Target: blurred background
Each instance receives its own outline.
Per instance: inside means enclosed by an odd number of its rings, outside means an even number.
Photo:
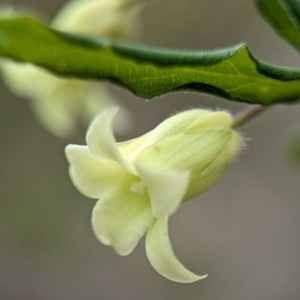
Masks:
[[[199,274],[210,274],[207,279],[191,284],[179,284],[166,280],[153,270],[146,258],[143,238],[131,256],[121,258],[111,248],[101,245],[93,235],[90,224],[90,217],[95,201],[84,197],[76,191],[69,180],[64,152],[64,146],[70,142],[84,144],[84,130],[68,140],[57,139],[40,126],[31,112],[27,100],[15,98],[0,80],[0,300],[83,300],[109,299],[178,300],[184,299],[219,300],[263,300],[300,299],[300,171],[288,158],[288,145],[293,128],[300,122],[300,105],[278,105],[240,129],[248,140],[248,147],[231,166],[218,184],[197,198],[184,204],[170,220],[170,234],[175,253],[188,268]],[[144,44],[181,49],[215,49],[246,42],[254,55],[260,59],[276,64],[300,67],[299,54],[277,36],[258,14],[252,0],[152,0],[142,12],[143,26],[139,41]],[[223,108],[236,112],[247,106],[204,95],[179,93],[165,96],[146,102],[117,87],[110,85],[111,89],[134,115],[135,127],[131,132],[117,138],[123,140],[138,136],[151,129],[171,114],[190,107]],[[41,1],[35,0],[1,2],[29,6],[51,18],[65,1],[61,0]]]

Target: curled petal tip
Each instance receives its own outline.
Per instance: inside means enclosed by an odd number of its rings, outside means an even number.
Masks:
[[[113,106],[104,110],[99,116],[95,118],[88,130],[86,137],[87,144],[92,154],[97,158],[101,160],[108,160],[113,161],[121,165],[125,169],[131,173],[136,174],[133,166],[126,161],[119,151],[117,147],[116,142],[113,131],[112,124],[114,118],[119,109],[117,106]]]
[[[146,250],[147,256],[151,264],[158,273],[170,280],[180,283],[191,283],[196,281],[201,280],[207,277],[207,275],[201,276],[197,275],[185,268],[185,267],[177,258],[174,253],[169,239],[168,230],[168,218],[160,218],[155,221],[147,233],[146,242]]]

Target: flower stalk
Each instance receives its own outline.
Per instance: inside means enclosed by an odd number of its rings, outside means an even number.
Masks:
[[[257,105],[255,105],[247,107],[246,109],[236,114],[233,121],[232,128],[237,128],[242,126],[247,123],[251,120],[258,116],[267,110],[267,107],[259,104]]]

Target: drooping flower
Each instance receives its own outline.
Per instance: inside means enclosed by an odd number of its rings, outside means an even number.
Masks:
[[[129,39],[135,36],[139,33],[140,25],[137,12],[139,10],[142,0],[74,0],[69,2],[60,10],[52,21],[52,25],[55,29],[93,36],[107,36],[113,39]]]
[[[96,82],[59,77],[39,67],[24,63],[18,63],[8,60],[3,60],[0,64],[4,79],[11,91],[20,97],[24,97],[30,99],[30,104],[38,120],[51,132],[55,135],[61,137],[65,137],[71,134],[76,128],[79,121],[87,125],[95,115],[105,108],[116,105],[118,101],[106,88],[104,84],[100,84]],[[94,36],[104,36],[115,39],[125,39],[135,37],[139,28],[138,15],[135,10],[138,8],[137,4],[138,0],[79,0],[68,2],[57,14],[52,21],[51,27],[63,31]],[[129,123],[129,113],[123,110],[123,117],[117,125],[116,129],[120,131],[124,130]]]
[[[186,111],[173,116],[163,122],[153,130],[138,138],[124,142],[116,143],[112,130],[111,124],[117,109],[112,108],[105,111],[92,122],[86,136],[87,146],[71,145],[66,146],[66,155],[70,165],[69,171],[71,179],[78,190],[84,195],[91,198],[99,199],[94,208],[92,215],[92,223],[95,234],[101,243],[112,246],[117,253],[122,256],[130,254],[146,231],[146,253],[151,264],[160,274],[171,280],[184,283],[197,281],[206,277],[196,275],[185,268],[177,259],[173,252],[168,235],[168,217],[176,211],[181,203],[188,200],[204,191],[218,180],[231,160],[235,157],[241,147],[242,139],[238,133],[231,128],[232,122],[231,115],[226,112],[215,112],[197,109]]]

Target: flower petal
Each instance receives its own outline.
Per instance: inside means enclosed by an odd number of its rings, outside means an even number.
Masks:
[[[29,103],[34,113],[37,120],[49,131],[56,136],[63,138],[70,135],[71,133],[75,131],[76,127],[76,123],[72,115],[68,109],[67,111],[67,107],[64,107],[65,101],[61,102],[57,99],[53,99],[50,94],[50,97],[42,98],[37,100],[33,99]]]
[[[173,171],[163,170],[152,168],[147,165],[140,162],[141,161],[135,160],[135,166],[140,176],[148,191],[152,208],[153,216],[158,217],[169,216],[175,212],[179,206],[188,187],[190,175],[190,171]]]
[[[98,201],[93,211],[92,218],[92,223],[93,229],[99,241],[106,245],[111,245],[118,254],[122,256],[130,254],[136,246],[141,237],[142,237],[153,221],[153,217],[147,194],[139,195],[130,191],[130,188],[132,183],[136,177],[131,174],[129,180],[124,180],[112,189]]]
[[[127,157],[133,160],[140,151],[143,150],[144,146],[143,144],[149,136],[151,133],[151,131],[137,138],[135,138],[130,140],[117,143],[117,146],[119,150],[122,155]]]
[[[127,162],[122,156],[117,148],[115,139],[113,134],[112,127],[112,122],[114,117],[119,109],[116,107],[112,107],[103,111],[98,117],[94,119],[87,133],[86,140],[89,148],[93,155],[101,160],[112,160],[117,162],[130,172],[134,174],[136,173],[132,165]]]
[[[221,169],[225,170],[227,166],[231,161],[234,158],[238,155],[238,153],[242,147],[243,141],[241,135],[234,131],[231,131],[230,139],[228,141],[226,146],[220,154],[203,170],[201,175],[204,176],[217,172],[220,172]]]
[[[154,269],[163,276],[173,281],[181,283],[189,283],[197,281],[203,279],[207,277],[207,275],[201,276],[195,274],[186,269],[178,260],[175,256],[171,246],[168,234],[168,218],[167,217],[163,218],[160,218],[156,220],[148,231],[146,239],[146,253],[149,260]]]
[[[231,127],[232,125],[232,117],[228,112],[222,111],[211,112],[209,111],[204,112],[204,113],[197,118],[190,126],[186,128],[185,132],[188,133],[193,133],[200,132],[203,130],[207,130],[211,129],[215,130],[219,129],[227,129]]]
[[[129,173],[116,163],[112,161],[99,161],[92,155],[87,146],[72,145],[68,145],[65,150],[66,155],[70,165],[69,171],[71,179],[73,183],[80,192],[84,195],[91,198],[99,198],[105,194],[112,186],[116,185],[117,181]]]
[[[105,84],[101,84],[98,82],[86,82],[86,85],[82,87],[80,96],[82,99],[82,119],[85,124],[89,124],[94,117],[105,109],[114,106],[119,105],[118,101],[110,91],[106,88]],[[115,133],[123,134],[129,131],[133,124],[132,119],[131,113],[125,109],[123,107],[114,122],[114,127],[113,129]]]
[[[35,66],[28,63],[17,63],[14,61],[3,59],[0,64],[1,71],[2,71],[4,80],[13,93],[20,97],[39,100],[48,96],[55,90],[60,83],[61,79],[55,76],[41,68]]]

